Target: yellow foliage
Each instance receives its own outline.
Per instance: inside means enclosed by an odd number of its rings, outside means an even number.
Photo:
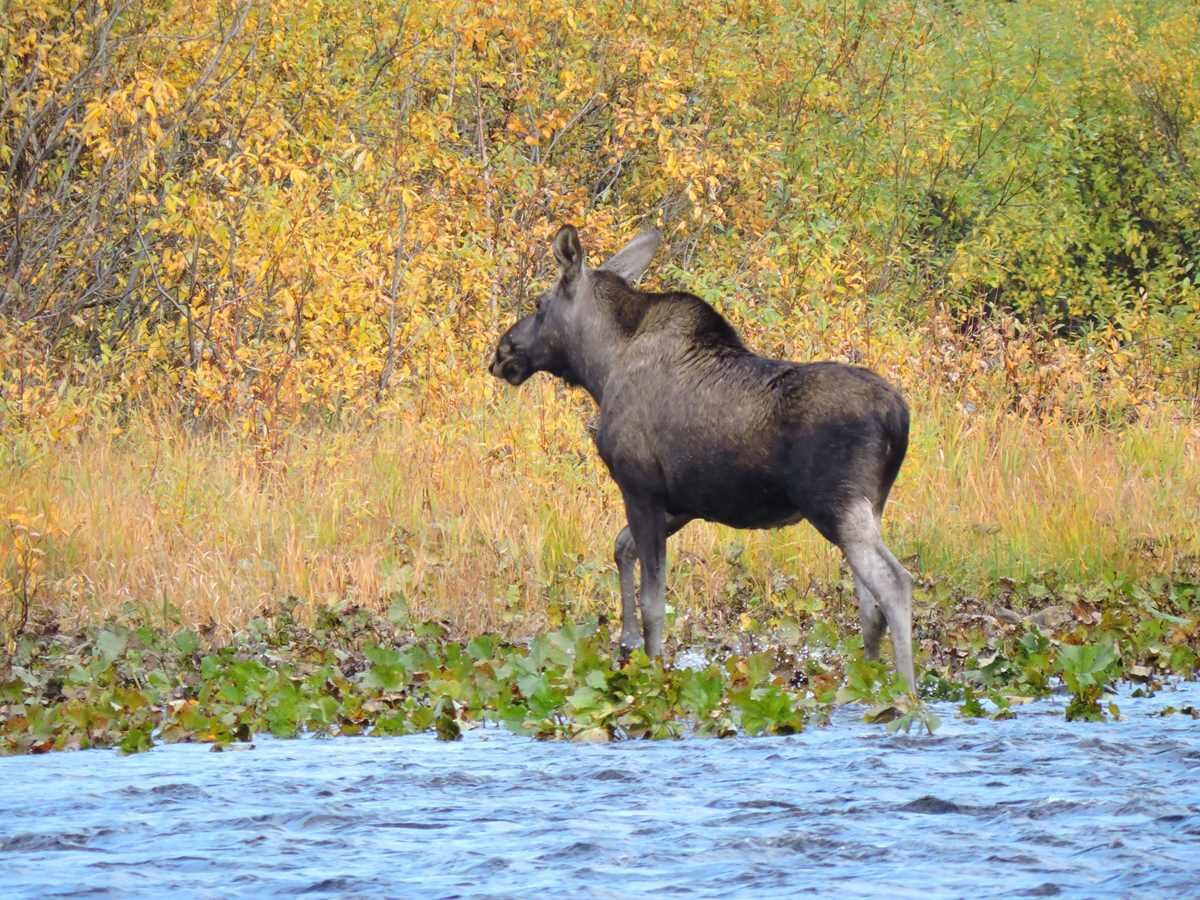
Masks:
[[[346,453],[364,482],[371,465],[342,435],[382,423],[415,459],[413,497],[446,497],[434,465],[447,462],[460,480],[492,463],[507,431],[548,452],[584,453],[575,404],[511,404],[488,432],[499,401],[477,383],[499,331],[527,308],[552,274],[548,240],[562,220],[579,224],[595,261],[647,225],[667,235],[651,284],[691,290],[713,303],[763,352],[794,359],[835,358],[871,365],[907,389],[917,409],[988,422],[1003,435],[1077,434],[1080,455],[1114,440],[1103,429],[1141,422],[1190,421],[1200,406],[1200,302],[1196,186],[1200,181],[1200,22],[1191,3],[1068,2],[1052,9],[968,0],[956,4],[619,0],[421,0],[417,2],[289,0],[93,3],[68,11],[61,3],[21,0],[6,5],[0,41],[0,472],[26,472],[138,432],[138,451],[158,454],[148,421],[182,446],[189,438],[231,442],[245,485],[212,459],[228,491],[286,489],[297,499],[315,482],[290,482],[300,440],[336,440],[302,463],[332,479]],[[536,523],[475,504],[465,540],[518,541]],[[370,565],[331,557],[319,591],[383,590]],[[176,510],[143,512],[162,532],[159,561],[188,543],[187,489]],[[292,562],[285,588],[302,592],[311,534],[298,527],[276,548]],[[148,595],[154,567],[128,561],[129,577],[113,577],[106,596]],[[196,596],[244,586],[235,575]],[[2,502],[35,507],[11,486]],[[68,519],[76,526],[91,513],[81,504]],[[83,555],[109,553],[95,537]]]

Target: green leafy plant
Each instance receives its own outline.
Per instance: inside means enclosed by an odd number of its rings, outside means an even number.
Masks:
[[[1107,644],[1085,644],[1081,645],[1066,645],[1060,648],[1057,658],[1058,669],[1072,696],[1066,712],[1067,720],[1097,721],[1104,718],[1104,711],[1099,702],[1107,685],[1118,673],[1119,659],[1113,647]]]

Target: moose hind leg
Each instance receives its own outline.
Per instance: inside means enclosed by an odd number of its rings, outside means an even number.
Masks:
[[[865,659],[878,659],[880,643],[886,627],[886,618],[874,596],[861,578],[855,575],[856,598],[859,612],[859,617],[863,638]]]
[[[861,580],[875,599],[891,634],[896,667],[907,683],[910,690],[915,692],[916,687],[912,656],[911,593],[912,579],[883,543],[870,503],[865,498],[847,506],[839,520],[838,542],[857,580]],[[864,623],[864,643],[868,640]]]
[[[876,550],[888,564],[899,590],[895,625],[892,617],[888,616],[888,623],[892,636],[894,652],[897,663],[909,683],[911,690],[915,691],[915,676],[912,659],[912,592],[913,580],[910,574],[883,543],[880,538]]]

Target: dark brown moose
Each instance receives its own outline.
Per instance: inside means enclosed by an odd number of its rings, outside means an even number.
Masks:
[[[907,449],[910,412],[898,391],[870,370],[832,362],[801,364],[761,357],[748,350],[730,324],[702,299],[684,292],[644,293],[634,288],[661,240],[657,231],[645,232],[596,269],[589,268],[576,229],[566,224],[556,233],[552,247],[561,271],[556,282],[539,300],[536,311],[516,322],[500,339],[490,371],[516,386],[541,370],[585,388],[599,406],[597,449],[622,493],[628,521],[615,540],[622,599],[621,646],[627,651],[643,643],[649,656],[661,655],[663,646],[666,539],[694,518],[741,528],[774,528],[806,520],[843,551],[853,573],[866,654],[876,658],[884,628],[890,629],[897,668],[912,690],[915,686],[911,638],[911,577],[880,539],[880,516]],[[641,598],[634,589],[634,558],[641,561]]]

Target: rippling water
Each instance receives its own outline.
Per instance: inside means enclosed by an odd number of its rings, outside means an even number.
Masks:
[[[950,706],[938,710],[945,723],[935,736],[896,736],[857,720],[861,711],[842,710],[831,725],[791,737],[597,745],[544,744],[489,728],[450,745],[425,737],[259,741],[253,749],[215,753],[199,745],[165,746],[132,758],[101,750],[0,760],[0,892],[3,896],[92,894],[147,895],[377,894],[411,896],[513,896],[539,889],[573,895],[791,896],[800,893],[847,896],[1200,895],[1200,722],[1185,715],[1154,716],[1164,706],[1200,705],[1200,685],[1192,683],[1144,700],[1120,698],[1124,721],[1106,724],[1065,723],[1060,700],[1040,701],[1006,722],[962,720]]]

